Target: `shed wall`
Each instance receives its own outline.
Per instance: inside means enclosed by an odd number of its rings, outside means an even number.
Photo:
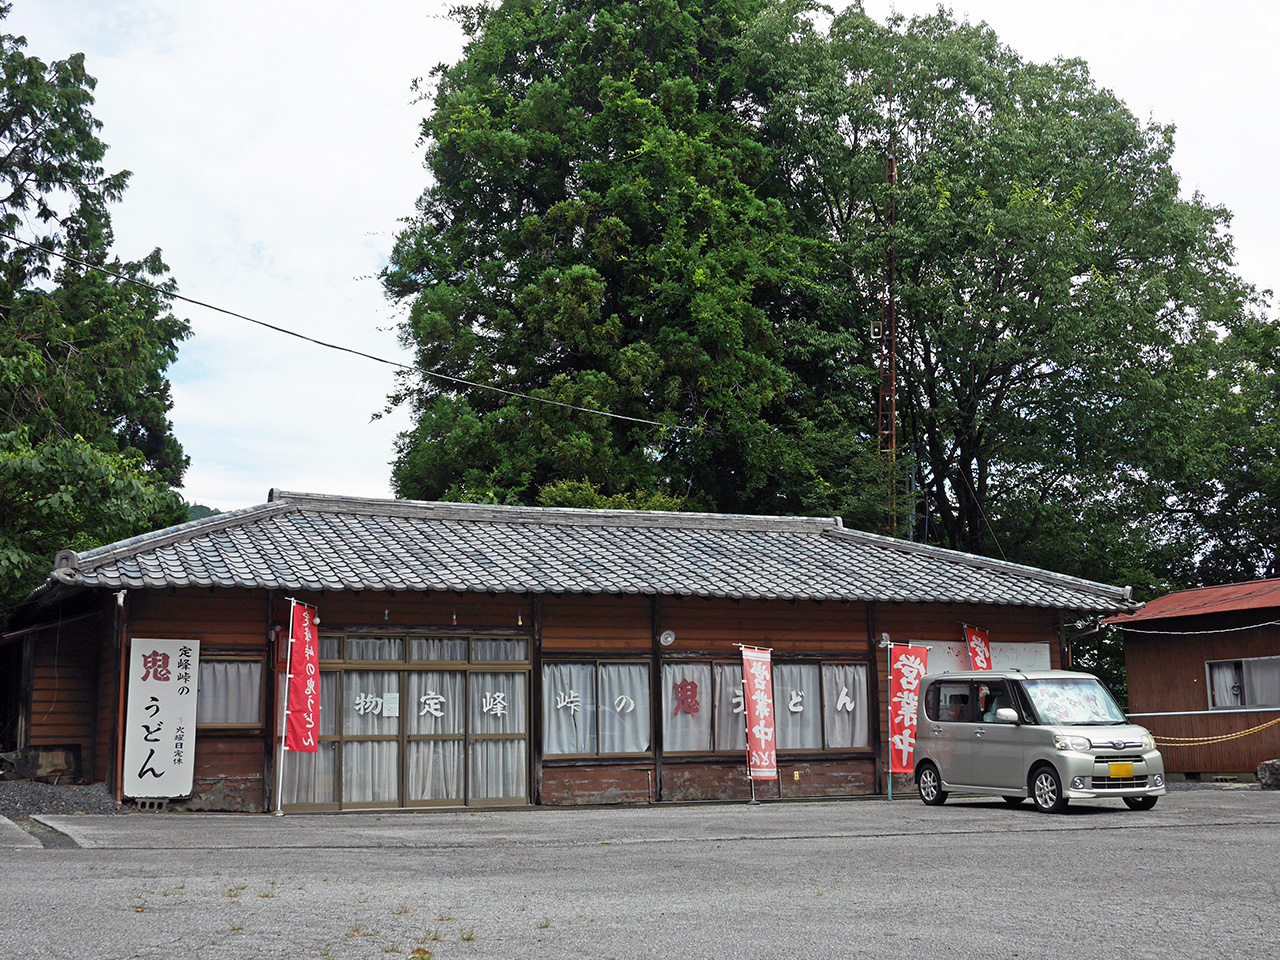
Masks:
[[[1272,626],[1240,631],[1230,630],[1233,626],[1277,618],[1272,611],[1250,611],[1206,617],[1137,623],[1134,627],[1149,631],[1168,629],[1164,635],[1123,634],[1131,716],[1158,737],[1167,772],[1186,774],[1230,774],[1254,772],[1261,761],[1280,757],[1280,724],[1261,731],[1211,744],[1179,745],[1176,738],[1209,738],[1241,733],[1280,717],[1278,710],[1210,711],[1210,696],[1207,687],[1206,662],[1280,655],[1280,628]]]

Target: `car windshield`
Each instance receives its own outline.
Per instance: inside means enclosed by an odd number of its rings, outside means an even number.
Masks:
[[[1110,694],[1095,678],[1054,678],[1050,679],[1028,679],[1022,682],[1042,722],[1046,724],[1106,725],[1127,723],[1126,718]]]

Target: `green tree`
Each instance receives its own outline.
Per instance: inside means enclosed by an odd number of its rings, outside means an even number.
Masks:
[[[772,512],[831,504],[841,499],[802,440],[810,430],[790,399],[810,388],[785,365],[792,348],[780,322],[805,279],[788,219],[772,190],[768,155],[739,111],[744,71],[736,46],[744,25],[768,4],[760,0],[658,0],[654,2],[511,0],[496,7],[469,7],[460,11],[470,41],[460,62],[437,70],[432,112],[421,127],[432,181],[397,242],[384,281],[389,295],[412,305],[402,332],[423,375],[406,381],[395,402],[410,402],[417,423],[400,441],[393,477],[400,495],[534,502],[543,486],[561,479],[593,484],[607,496],[642,490],[674,497],[694,508]],[[610,419],[430,377],[431,372],[634,419]]]
[[[828,302],[850,304],[849,318],[860,327],[878,314],[886,250],[894,255],[899,323],[898,358],[901,446],[915,455],[922,492],[920,523],[938,543],[1158,591],[1184,577],[1203,531],[1188,521],[1205,502],[1191,487],[1213,471],[1212,412],[1223,397],[1223,337],[1255,316],[1259,298],[1233,273],[1228,213],[1197,196],[1183,199],[1171,163],[1173,128],[1139,123],[1111,93],[1096,87],[1082,61],[1030,64],[1002,43],[987,26],[958,22],[948,13],[878,24],[855,7],[835,17],[825,33],[814,26],[811,4],[780,5],[756,22],[752,38],[762,70],[755,76],[754,100],[791,197],[786,203],[810,244],[822,294]],[[897,186],[888,183],[886,160],[896,159]]]
[[[170,313],[165,294],[105,274],[94,267],[173,290],[158,250],[135,262],[112,256],[109,205],[121,198],[129,173],[107,173],[102,166],[106,145],[97,137],[101,125],[92,115],[94,79],[86,73],[82,55],[48,63],[25,53],[25,38],[0,34],[0,458],[0,614],[51,569],[53,554],[63,546],[89,547],[170,523],[181,517],[181,501],[169,487],[180,484],[187,461],[166,417],[172,404],[165,372],[190,328]],[[0,3],[0,21],[10,10]]]

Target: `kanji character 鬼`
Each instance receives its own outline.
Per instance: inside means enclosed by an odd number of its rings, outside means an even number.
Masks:
[[[156,651],[142,655],[143,676],[139,679],[143,681],[150,679],[157,681],[166,682],[170,680],[169,663],[169,654]]]
[[[673,691],[675,702],[673,713],[684,712],[691,715],[699,712],[698,693],[698,686],[696,682],[691,680],[680,680],[674,686]]]

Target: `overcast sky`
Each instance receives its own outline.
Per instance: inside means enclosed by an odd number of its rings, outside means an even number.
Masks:
[[[134,259],[159,246],[184,295],[392,360],[407,361],[391,329],[397,317],[376,280],[398,225],[427,183],[416,131],[428,105],[413,102],[410,81],[461,55],[462,34],[444,15],[453,0],[363,0],[359,3],[307,0],[17,0],[3,30],[28,37],[28,52],[48,61],[82,50],[97,84],[95,114],[102,122],[109,170],[131,169],[131,187],[113,214],[118,254]],[[1139,118],[1177,124],[1175,164],[1185,188],[1233,211],[1240,272],[1259,288],[1280,286],[1280,191],[1274,190],[1280,94],[1280,8],[1268,2],[1177,2],[975,0],[953,6],[958,15],[986,23],[1028,60],[1083,57],[1098,84],[1116,92]],[[172,369],[175,433],[192,459],[184,491],[187,500],[225,509],[263,502],[270,487],[331,494],[387,497],[394,436],[409,423],[403,411],[372,422],[393,386],[391,366],[312,346],[200,308],[178,304],[195,331]],[[882,20],[892,8],[907,14],[933,11],[935,3],[868,0],[866,10]]]

